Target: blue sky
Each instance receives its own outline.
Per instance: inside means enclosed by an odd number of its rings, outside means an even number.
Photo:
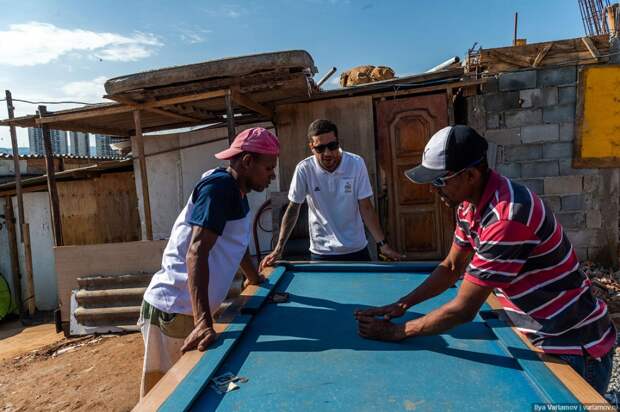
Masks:
[[[56,1],[0,0],[0,91],[10,88],[14,97],[32,100],[75,100],[89,102],[101,101],[104,79],[145,70],[204,61],[223,57],[290,49],[305,49],[312,55],[319,70],[317,79],[334,65],[340,71],[360,64],[389,65],[400,75],[422,72],[452,56],[462,56],[476,42],[486,48],[506,46],[512,42],[514,11],[519,12],[519,37],[527,38],[528,43],[583,36],[583,28],[576,0],[404,1],[303,0],[223,1],[146,1],[142,0],[108,1]],[[17,115],[33,113],[37,107],[16,103]],[[8,128],[0,128],[0,147],[10,146]],[[20,145],[27,146],[27,131],[18,129]],[[6,118],[6,105],[0,101],[0,118]],[[335,87],[337,73],[328,87]],[[48,106],[50,111],[60,106]]]

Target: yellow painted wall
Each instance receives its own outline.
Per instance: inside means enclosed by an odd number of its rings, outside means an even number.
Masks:
[[[583,104],[580,133],[581,137],[581,159],[620,158],[620,65],[613,65],[605,67],[592,67],[584,69],[582,76],[582,97]]]

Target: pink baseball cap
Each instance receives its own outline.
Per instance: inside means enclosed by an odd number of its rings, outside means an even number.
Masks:
[[[246,129],[238,134],[229,148],[216,154],[215,157],[221,160],[228,160],[243,152],[248,152],[279,156],[279,142],[276,136],[264,128],[260,127],[256,127],[254,128]]]

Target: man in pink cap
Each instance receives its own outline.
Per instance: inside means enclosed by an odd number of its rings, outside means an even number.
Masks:
[[[196,349],[203,351],[216,340],[216,334],[213,328],[213,316],[226,296],[238,267],[246,274],[246,284],[259,284],[264,280],[252,262],[248,250],[251,228],[247,194],[251,191],[263,191],[275,177],[275,169],[279,152],[279,143],[277,137],[263,128],[251,128],[240,133],[229,148],[215,155],[218,159],[231,161],[228,168],[221,167],[205,172],[194,188],[186,205],[174,223],[169,240],[163,255],[161,268],[154,276],[145,293],[139,322],[145,343],[145,352],[141,391],[141,397],[145,395],[185,351]]]

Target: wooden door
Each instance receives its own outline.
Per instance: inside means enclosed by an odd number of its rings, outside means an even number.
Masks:
[[[379,174],[383,197],[380,212],[382,216],[389,243],[407,255],[408,260],[436,260],[444,258],[451,245],[454,227],[454,211],[443,204],[435,193],[430,190],[430,185],[413,184],[403,175],[406,170],[420,163],[424,147],[432,135],[440,129],[448,125],[448,108],[445,94],[437,94],[398,99],[376,101],[375,108],[377,129]]]

